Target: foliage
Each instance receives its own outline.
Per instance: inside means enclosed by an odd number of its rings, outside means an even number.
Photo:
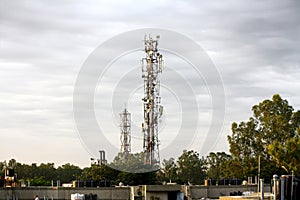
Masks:
[[[285,163],[289,166],[294,164],[291,163],[297,162],[297,157],[293,157],[287,158],[288,156],[287,152],[294,151],[299,155],[300,153],[297,149],[292,150],[292,145],[288,145],[290,140],[295,141],[291,138],[299,137],[297,135],[297,130],[300,126],[300,111],[294,112],[293,107],[288,104],[287,100],[284,100],[277,94],[273,96],[272,100],[265,100],[258,104],[252,107],[253,115],[247,122],[240,122],[239,124],[235,122],[232,125],[232,135],[228,137],[230,147],[230,151],[235,162],[237,162],[242,169],[238,174],[242,177],[257,175],[258,167],[258,158],[261,157],[261,175],[267,179],[270,179],[274,173],[279,171],[281,167],[281,163]],[[276,153],[277,150],[281,152],[281,156]],[[240,169],[232,169],[238,171]]]
[[[284,168],[288,170],[288,172],[294,171],[296,175],[300,175],[300,137],[295,137],[297,138],[291,138],[286,141],[285,144],[282,144],[277,141],[275,141],[271,144],[268,147],[268,152],[271,154],[275,161],[278,166],[284,166]]]
[[[57,168],[55,174],[56,172],[57,179],[59,179],[62,183],[66,183],[70,182],[74,180],[77,180],[82,172],[82,170],[77,166],[73,165],[69,163],[62,165]]]
[[[181,183],[203,184],[205,176],[205,170],[206,170],[204,158],[200,158],[198,153],[192,150],[188,151],[184,150],[182,155],[178,158],[177,164],[178,166],[178,175],[181,179]]]
[[[41,163],[39,167],[37,168],[37,172],[36,176],[43,177],[44,177],[45,180],[52,180],[54,176],[55,177],[58,178],[56,174],[56,170],[54,166],[54,163],[46,163],[48,164]]]
[[[80,179],[85,180],[101,180],[105,179],[110,180],[116,180],[117,177],[119,172],[116,170],[112,168],[107,165],[102,165],[92,164],[91,167],[87,167],[82,170],[82,175],[81,173]]]
[[[169,158],[171,159],[164,159],[162,163],[162,168],[158,173],[157,175],[161,182],[165,181],[170,182],[174,181],[175,182],[177,181],[178,177],[177,170],[178,172],[178,167],[174,158]]]
[[[206,162],[208,170],[207,171],[207,177],[210,178],[217,180],[220,178],[222,178],[227,177],[225,178],[235,177],[234,173],[233,175],[232,172],[232,165],[234,164],[232,161],[232,157],[224,152],[216,152],[218,153],[211,152],[206,158]]]
[[[107,166],[114,168],[112,169],[118,170],[118,174],[116,179],[116,182],[121,182],[126,185],[133,185],[150,184],[154,184],[156,180],[155,178],[156,176],[157,166],[153,167],[147,164],[145,164],[145,156],[144,152],[139,152],[141,153],[130,154],[126,154],[120,153],[115,157],[113,162]]]
[[[182,154],[178,159],[176,163],[174,158],[170,158],[169,160],[164,160],[163,163],[163,167],[159,173],[158,174],[159,179],[163,181],[173,181],[178,183],[179,184],[203,184],[206,175],[205,173],[206,167],[204,158],[200,158],[198,153],[192,150],[188,151],[184,150]]]
[[[151,171],[155,171],[159,169],[158,166],[153,166],[146,164],[145,163],[145,156],[144,152],[140,152],[140,153],[131,154],[127,154],[119,153],[114,159],[114,160],[109,166],[115,169],[124,171],[129,172],[138,173],[142,173]]]
[[[155,184],[156,180],[156,172],[152,171],[153,172],[138,173],[120,172],[118,175],[117,180],[116,178],[116,183],[120,183],[121,182],[125,185],[142,185],[146,184],[150,185]]]
[[[45,177],[41,176],[39,177],[35,177],[31,179],[27,179],[28,182],[30,182],[30,186],[51,186],[51,181],[47,180],[46,179]]]
[[[6,161],[2,162],[0,162],[0,169],[5,169],[3,168],[9,167],[14,169],[16,174],[17,174],[18,180],[28,182],[30,182],[30,185],[34,186],[38,185],[43,186],[47,186],[51,185],[52,180],[54,181],[58,180],[62,183],[66,183],[70,182],[74,180],[81,175],[82,170],[78,167],[70,164],[68,163],[59,167],[56,169],[54,165],[54,163],[41,163],[38,167],[38,165],[34,163],[30,165],[26,164],[18,163],[15,159],[11,159],[8,163]]]

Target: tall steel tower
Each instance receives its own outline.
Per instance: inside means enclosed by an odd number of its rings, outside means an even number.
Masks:
[[[149,34],[149,37],[145,36],[144,42],[145,46],[146,57],[142,59],[142,77],[144,80],[144,96],[143,100],[144,116],[144,120],[142,124],[142,129],[144,137],[144,141],[143,146],[146,158],[145,163],[154,166],[160,166],[159,148],[158,131],[159,119],[162,115],[163,107],[159,104],[161,103],[160,90],[160,82],[159,78],[161,73],[162,73],[163,63],[162,55],[158,51],[158,41],[159,37],[158,35],[154,41]]]
[[[125,107],[124,112],[120,113],[120,118],[121,122],[120,124],[120,128],[121,136],[120,134],[121,148],[121,152],[126,155],[130,153],[131,151],[131,115]]]

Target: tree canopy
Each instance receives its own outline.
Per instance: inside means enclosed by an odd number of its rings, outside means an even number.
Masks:
[[[208,178],[211,178],[217,180],[220,178],[233,178],[236,176],[231,173],[232,164],[232,159],[231,155],[227,154],[224,152],[212,152],[207,156],[206,161],[207,167],[208,169],[206,174]]]
[[[285,166],[299,174],[299,160],[297,155],[300,155],[299,139],[300,115],[300,111],[294,111],[293,107],[289,105],[287,100],[282,99],[279,94],[275,94],[271,100],[267,99],[252,107],[253,115],[248,121],[239,123],[234,122],[232,125],[232,135],[228,136],[228,140],[232,157],[238,162],[243,169],[241,173],[244,176],[251,176],[257,174],[258,166],[258,158],[261,158],[261,174],[267,178],[271,178],[274,173],[282,172],[282,166]]]
[[[8,163],[6,161],[0,162],[0,167],[2,174],[0,175],[4,175],[3,170],[7,168],[12,168],[15,172],[19,181],[23,181],[28,183],[32,186],[50,186],[52,183],[52,181],[60,180],[62,184],[63,183],[68,183],[72,181],[81,176],[82,170],[77,166],[67,163],[55,169],[54,163],[42,163],[38,166],[36,163],[32,163],[31,165],[19,163],[15,159],[11,159]]]
[[[184,150],[182,154],[178,157],[177,161],[173,158],[163,160],[162,168],[158,174],[160,181],[171,181],[175,182],[179,184],[203,184],[206,174],[206,162],[204,158],[199,156],[199,155],[200,154],[195,151],[191,150],[188,150],[190,151]]]

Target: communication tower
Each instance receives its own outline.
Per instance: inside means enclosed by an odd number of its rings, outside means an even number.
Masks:
[[[152,166],[160,166],[159,148],[158,131],[159,120],[162,114],[163,108],[161,105],[160,88],[160,81],[159,79],[163,69],[163,62],[162,55],[158,51],[158,42],[159,36],[154,39],[150,36],[145,35],[145,39],[144,40],[146,57],[142,59],[142,77],[144,80],[144,95],[143,99],[144,119],[142,125],[142,129],[144,137],[143,146],[145,154],[145,164],[148,164]]]
[[[120,118],[121,122],[120,124],[120,128],[121,136],[120,134],[121,148],[121,152],[126,155],[127,153],[128,155],[131,151],[131,115],[125,107],[124,112],[120,113]]]

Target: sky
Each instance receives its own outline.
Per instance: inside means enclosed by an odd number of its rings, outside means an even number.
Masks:
[[[165,62],[165,69],[161,76],[161,96],[165,112],[162,118],[160,128],[161,158],[176,157],[183,150],[181,146],[198,151],[203,155],[211,151],[229,151],[227,136],[231,134],[230,129],[232,122],[246,121],[251,115],[251,107],[265,99],[269,99],[275,94],[279,94],[291,104],[295,110],[300,110],[300,68],[299,64],[300,52],[300,2],[291,0],[241,0],[183,1],[175,0],[148,1],[120,0],[110,1],[35,1],[1,0],[0,5],[0,133],[1,137],[0,154],[0,162],[13,158],[22,163],[44,163],[53,162],[57,166],[67,163],[71,163],[83,167],[90,165],[90,157],[98,157],[97,150],[104,149],[110,162],[119,149],[119,114],[125,106],[132,114],[132,151],[136,152],[142,149],[142,135],[140,126],[142,121],[143,80],[141,74],[140,60],[144,57],[143,46],[144,33],[132,43],[120,42],[124,45],[140,44],[142,48],[121,55],[116,53],[116,49],[110,49],[110,54],[115,56],[108,67],[100,65],[104,56],[97,54],[108,42],[116,42],[119,37],[128,32],[135,34],[147,29],[160,32],[160,46]],[[93,97],[95,118],[102,134],[89,136],[89,118],[85,119],[87,132],[78,129],[78,119],[74,113],[74,97],[78,77],[82,75],[82,70],[94,56],[99,56],[100,63],[95,63],[103,72],[95,85]],[[171,43],[169,32],[183,36],[198,45],[209,59],[209,65],[202,66],[202,70],[210,66],[217,71],[208,75],[195,73],[192,63],[166,49],[167,44]],[[214,142],[209,141],[210,148],[201,148],[207,141],[207,134],[214,123],[213,116],[214,111],[223,110],[213,104],[215,98],[211,89],[215,83],[212,79],[222,81],[216,86],[224,92],[224,96],[221,100],[224,104],[225,111],[219,131],[215,133]],[[184,49],[179,40],[174,41],[175,47]],[[104,140],[110,148],[101,146]]]

